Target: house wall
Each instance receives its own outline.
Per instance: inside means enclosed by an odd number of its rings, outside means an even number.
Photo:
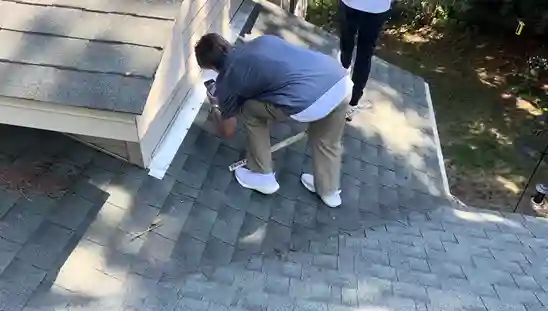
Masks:
[[[126,141],[103,138],[80,135],[66,134],[69,136],[83,143],[117,158],[127,161],[138,166],[143,167],[142,155],[140,150],[139,143]]]
[[[202,83],[201,76],[201,70],[197,64],[194,55],[194,45],[201,36],[209,32],[216,32],[226,36],[230,34],[229,23],[230,19],[241,4],[242,0],[185,0],[182,5],[179,16],[174,27],[171,38],[166,47],[144,110],[142,115],[136,117],[141,150],[144,164],[147,167],[155,151],[174,118],[192,87],[198,83]]]
[[[130,114],[114,112],[55,104],[31,100],[20,99],[0,96],[0,124],[7,124],[19,126],[74,134],[87,135],[96,137],[134,142],[138,142],[139,139],[134,115]]]
[[[137,128],[134,115],[93,109],[54,104],[31,100],[27,100],[3,97],[0,96],[0,124],[5,124],[61,132],[83,143],[144,168],[141,152],[139,146]]]

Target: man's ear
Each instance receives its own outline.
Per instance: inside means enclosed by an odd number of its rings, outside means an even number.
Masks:
[[[228,139],[232,138],[234,135],[236,131],[237,125],[237,119],[236,117],[232,117],[221,121],[219,125],[220,129],[220,133],[223,138]]]

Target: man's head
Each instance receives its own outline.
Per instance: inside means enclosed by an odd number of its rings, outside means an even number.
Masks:
[[[230,51],[232,49],[232,45],[228,41],[218,34],[214,33],[210,33],[205,35],[199,40],[195,46],[195,53],[198,64],[201,68],[214,70],[218,71],[223,65],[227,55]]]

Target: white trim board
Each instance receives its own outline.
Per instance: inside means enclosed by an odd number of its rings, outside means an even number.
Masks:
[[[163,179],[178,150],[197,116],[203,103],[206,98],[206,90],[203,83],[199,83],[192,87],[174,120],[153,156],[148,166],[149,172],[148,174],[158,179]],[[251,13],[252,6],[250,7],[245,4],[246,0],[244,0],[229,24],[230,28],[230,38],[226,38],[232,42],[236,41],[248,18]],[[202,72],[202,82],[208,80],[216,77],[216,73],[208,70]]]
[[[93,109],[78,107],[55,104],[44,102],[0,96],[0,124],[5,124],[53,131],[74,134],[119,140],[134,142],[139,142],[136,123],[135,115],[125,113],[105,111]]]
[[[440,138],[435,115],[435,111],[433,105],[429,84],[426,82],[424,82],[426,99],[428,106],[429,111],[429,115],[432,121],[432,125],[433,129],[434,139],[436,146],[438,161],[439,168],[441,173],[442,183],[446,196],[451,197],[450,188],[447,175],[442,149]]]

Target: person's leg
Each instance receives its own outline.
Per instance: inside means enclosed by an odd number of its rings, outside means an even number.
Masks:
[[[273,172],[271,155],[270,150],[270,142],[269,123],[273,120],[281,120],[286,118],[282,111],[269,104],[258,101],[250,100],[245,103],[242,109],[242,114],[244,123],[244,127],[247,135],[247,167],[240,167],[235,170],[235,178],[241,186],[266,194],[271,194],[277,191],[279,187]]]
[[[359,12],[360,18],[359,16],[360,23],[358,32],[356,56],[352,78],[354,84],[352,98],[349,104],[353,106],[357,105],[362,96],[370,74],[372,57],[373,57],[377,39],[387,16],[387,13],[376,14],[364,12]]]
[[[281,121],[287,118],[280,109],[278,109],[269,104],[253,100],[249,100],[244,105],[242,109],[242,115],[247,138],[247,168],[252,172],[265,174],[272,173],[273,169],[272,164],[272,159],[270,149],[270,140],[269,123],[274,120]]]
[[[341,204],[339,195],[341,162],[342,152],[342,139],[345,123],[345,115],[348,99],[342,103],[324,119],[310,123],[308,131],[309,133],[309,142],[312,148],[313,164],[313,181],[307,180],[313,183],[313,188],[307,186],[306,174],[303,174],[303,182],[309,190],[314,191],[322,198],[325,203],[331,207],[336,207]]]
[[[260,173],[271,173],[272,171],[271,155],[269,151],[270,145],[269,123],[271,119],[263,103],[256,101],[247,101],[242,108],[242,117],[246,134],[247,144],[247,168],[253,172]]]
[[[340,34],[340,60],[342,65],[347,69],[351,66],[352,58],[356,42],[356,36],[358,32],[359,21],[356,17],[358,12],[355,10],[346,6],[342,1],[339,1],[339,6]]]

